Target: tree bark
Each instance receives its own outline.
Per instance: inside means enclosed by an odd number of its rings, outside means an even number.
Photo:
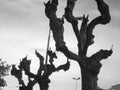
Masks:
[[[90,74],[89,71],[85,69],[83,69],[81,70],[82,80],[82,90],[97,90],[97,82],[98,78],[92,75],[91,76],[91,72]]]
[[[101,65],[100,61],[109,57],[110,55],[111,57],[112,51],[113,50],[100,50],[100,51],[94,54],[90,57],[89,58],[85,58],[83,59],[84,61],[84,65],[85,66],[81,67],[81,71],[82,83],[82,90],[97,90],[98,84],[97,86],[98,75],[102,66],[102,63]],[[79,62],[78,62],[80,66],[81,66]]]

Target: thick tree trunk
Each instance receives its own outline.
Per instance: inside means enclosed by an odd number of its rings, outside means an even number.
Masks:
[[[39,90],[47,90],[49,89],[44,89],[46,88],[43,89],[43,88],[41,89]]]
[[[49,87],[42,87],[42,84],[40,87],[40,90],[48,90]]]
[[[105,56],[109,54],[107,53],[113,53],[109,51],[103,51],[101,54],[101,51],[97,53],[96,52],[95,56],[89,58],[85,58],[83,59],[84,63],[84,66],[81,66],[79,60],[78,62],[81,69],[81,78],[82,82],[81,80],[82,84],[82,90],[97,90],[98,84],[97,86],[98,75],[102,66],[102,65],[99,60],[100,59],[101,61],[101,56],[103,58],[102,54],[103,55],[105,55]],[[98,58],[95,58],[96,57]]]
[[[81,69],[82,83],[82,90],[97,90],[97,77],[92,75],[89,71],[88,69]]]
[[[46,87],[42,85],[39,83],[38,82],[40,89],[41,90],[48,90],[49,87]]]

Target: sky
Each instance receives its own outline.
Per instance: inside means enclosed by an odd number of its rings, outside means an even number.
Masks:
[[[0,58],[5,61],[9,64],[14,64],[18,65],[21,58],[26,57],[24,56],[28,55],[28,59],[31,59],[32,63],[31,64],[31,71],[35,73],[36,73],[39,66],[38,64],[39,62],[38,58],[35,55],[34,51],[37,50],[45,57],[49,27],[49,21],[45,15],[44,10],[45,8],[43,2],[45,2],[48,0],[0,0]],[[98,81],[98,85],[103,88],[108,88],[112,86],[113,85],[120,83],[120,70],[119,72],[120,66],[120,59],[119,61],[120,55],[119,56],[120,50],[120,40],[119,42],[120,34],[120,29],[119,31],[120,25],[120,4],[119,6],[120,0],[103,0],[109,5],[110,9],[111,17],[112,18],[110,23],[106,25],[99,25],[95,27],[94,32],[95,38],[95,42],[88,50],[88,56],[92,55],[93,54],[101,49],[110,49],[113,44],[113,54],[109,58],[102,61],[101,63],[103,64],[99,75],[98,76],[99,80]],[[75,89],[75,80],[72,79],[74,76],[75,78],[80,77],[80,69],[78,65],[75,61],[71,60],[70,61],[71,63],[70,70],[66,72],[62,71],[57,72],[52,74],[51,77],[50,90],[71,90]],[[83,14],[88,15],[89,13],[89,19],[90,21],[96,17],[100,15],[97,9],[96,2],[93,0],[78,0],[75,7],[74,11],[74,15],[77,16],[82,16]],[[66,20],[64,26],[65,30],[64,34],[64,38],[69,49],[76,53],[77,53],[77,42],[71,26]],[[6,77],[6,78],[8,86],[5,90],[18,90],[17,86],[18,84],[16,77],[10,76]],[[64,13],[64,9],[66,5],[66,0],[59,0],[59,4],[57,14],[58,17],[61,17]],[[55,60],[55,65],[58,66],[62,64],[66,63],[66,58],[62,53],[58,52],[57,54],[59,59]],[[50,46],[52,50],[55,50],[54,41],[51,34],[51,39]],[[81,82],[79,79],[78,84],[78,90],[80,90],[81,86]],[[38,86],[37,84],[34,88],[37,88],[34,90],[37,90]]]

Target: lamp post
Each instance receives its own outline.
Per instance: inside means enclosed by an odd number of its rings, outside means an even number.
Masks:
[[[74,77],[72,78],[76,81],[75,90],[77,90],[77,82],[80,78],[81,77],[75,78]]]

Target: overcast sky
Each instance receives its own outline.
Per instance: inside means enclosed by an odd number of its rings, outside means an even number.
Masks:
[[[27,53],[28,57],[28,58],[32,60],[31,71],[36,72],[38,68],[38,64],[36,64],[40,61],[35,57],[34,50],[36,49],[44,56],[45,56],[47,39],[48,35],[49,27],[49,21],[45,15],[44,12],[44,7],[43,2],[48,0],[0,0],[0,58],[1,58],[6,61],[10,64],[18,64],[20,59],[26,56]],[[89,48],[88,55],[89,56],[98,51],[101,49],[110,49],[113,43],[114,47],[113,48],[113,52],[112,56],[107,59],[102,61],[103,66],[102,67],[99,76],[99,80],[98,82],[100,87],[104,88],[108,88],[112,85],[120,83],[120,39],[119,41],[120,35],[120,5],[120,0],[103,0],[110,6],[110,10],[112,19],[110,23],[106,25],[99,25],[94,29],[95,39],[95,43]],[[80,69],[77,63],[71,60],[71,66],[69,71],[65,72],[61,71],[53,74],[51,76],[50,90],[73,90],[75,87],[75,81],[71,78],[74,77],[79,77],[80,75]],[[99,13],[97,9],[96,2],[93,0],[79,0],[76,2],[76,6],[74,10],[74,15],[77,16],[81,16],[84,14],[89,14],[91,20],[99,15]],[[65,21],[65,40],[69,48],[76,53],[77,53],[77,44],[75,36],[69,23]],[[63,15],[67,0],[59,0],[59,4],[57,14],[59,18]],[[7,78],[8,86],[9,86],[9,90],[17,90],[14,86],[18,85],[17,79],[11,76],[10,78]],[[58,60],[55,60],[56,67],[57,66],[66,62],[66,57],[62,54],[57,52],[58,58]],[[54,50],[55,50],[54,44],[54,40],[52,38],[51,41],[50,45],[53,51]],[[79,90],[80,90],[81,86],[80,85],[80,81],[78,81],[78,86]]]

